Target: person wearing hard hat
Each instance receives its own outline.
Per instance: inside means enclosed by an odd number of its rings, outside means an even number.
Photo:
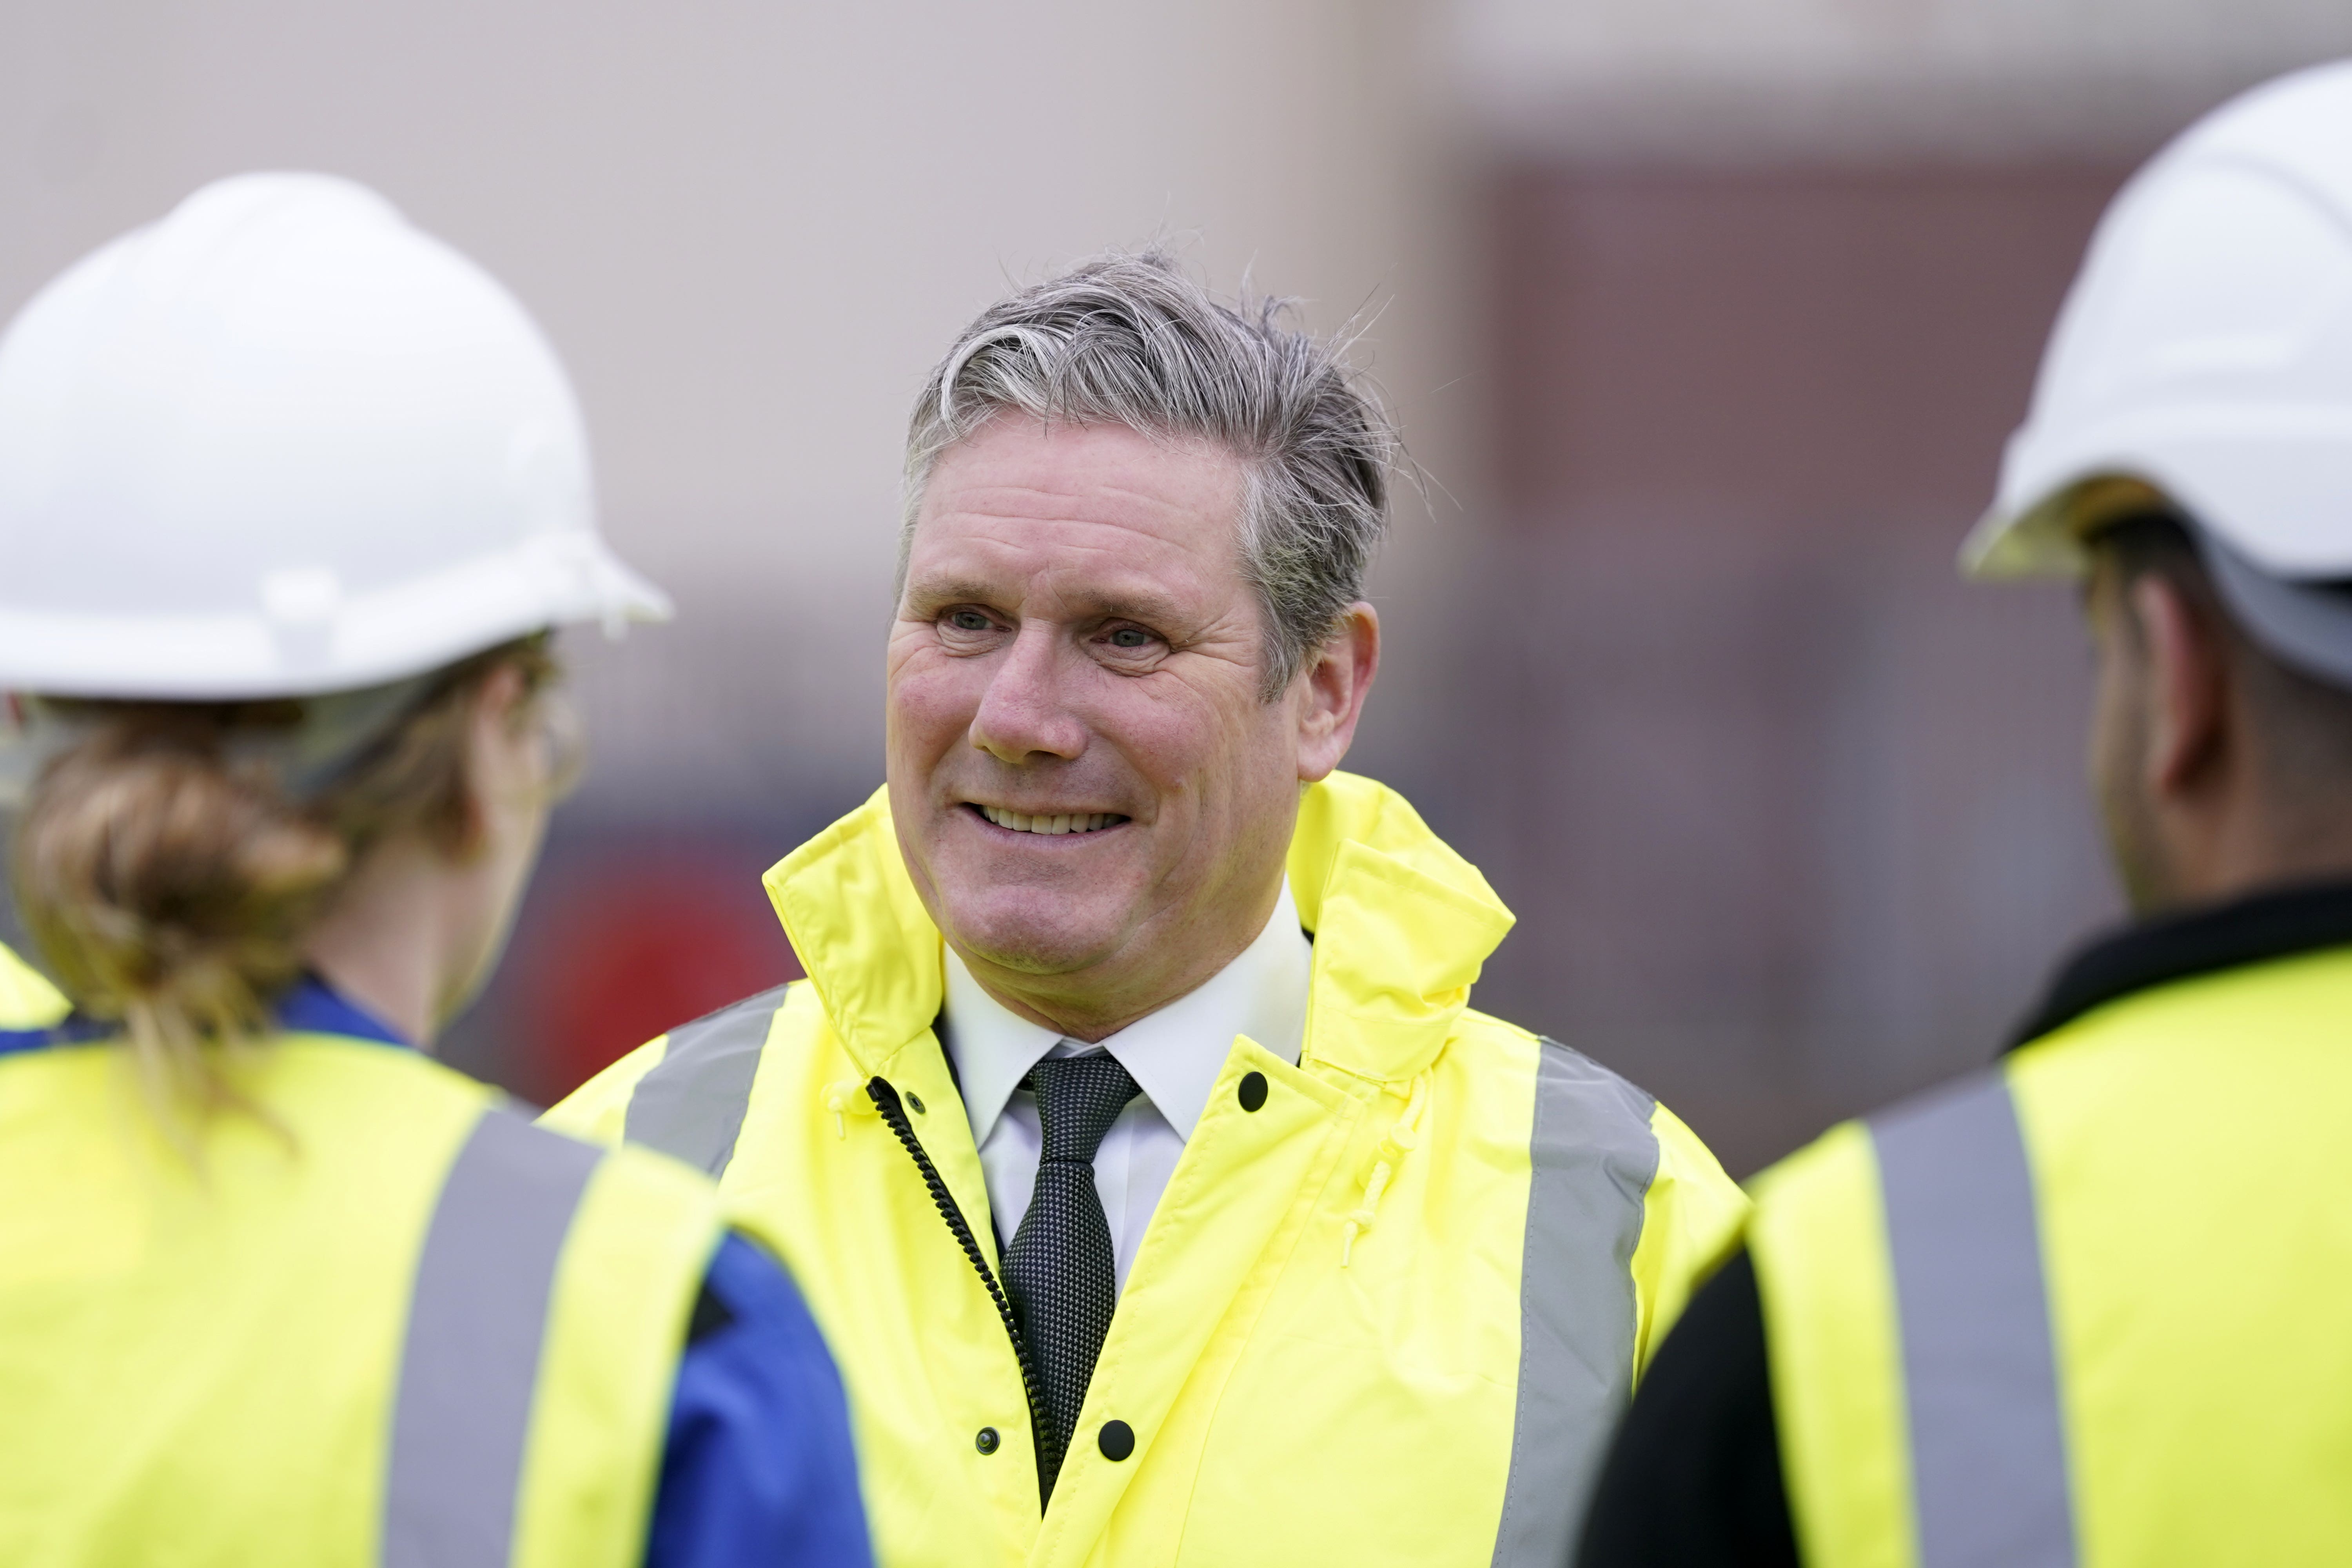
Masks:
[[[2352,1562],[2352,62],[2287,77],[2230,103],[2188,132],[2126,185],[2103,221],[2049,346],[2028,422],[2011,444],[1997,504],[1963,554],[1973,575],[2078,577],[2097,656],[2091,773],[2137,921],[2068,963],[1996,1068],[1830,1134],[1759,1177],[1746,1250],[1700,1292],[1635,1401],[1606,1469],[1582,1554],[1585,1563],[2265,1564]]]
[[[509,293],[365,188],[316,175],[224,180],[70,268],[0,336],[0,765],[23,795],[10,858],[21,918],[79,1011],[60,1022],[45,984],[0,965],[0,993],[24,997],[0,1049],[0,1561],[16,1563],[728,1565],[862,1563],[868,1555],[838,1377],[791,1279],[728,1220],[704,1176],[646,1151],[603,1151],[548,1131],[422,1051],[492,966],[562,779],[549,627],[662,616],[666,605],[598,538],[581,417],[554,353]]]

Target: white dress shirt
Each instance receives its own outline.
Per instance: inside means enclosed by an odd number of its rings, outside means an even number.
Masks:
[[[987,994],[950,947],[945,951],[944,1035],[982,1160],[1000,1245],[1009,1245],[1032,1198],[1043,1139],[1034,1096],[1020,1083],[1038,1059],[1107,1050],[1120,1062],[1143,1092],[1118,1116],[1093,1161],[1096,1181],[1116,1253],[1118,1283],[1123,1290],[1136,1250],[1238,1034],[1296,1064],[1301,1051],[1313,956],[1286,879],[1268,924],[1249,947],[1200,987],[1094,1045],[1077,1042],[1015,1015]]]

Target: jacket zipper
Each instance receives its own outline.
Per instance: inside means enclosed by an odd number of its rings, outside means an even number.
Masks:
[[[1037,1456],[1041,1512],[1046,1505],[1063,1458],[1059,1436],[1045,1412],[1040,1382],[1023,1339],[1014,1312],[953,1196],[917,1138],[896,1088],[877,1075],[866,1087],[870,1100],[914,1163],[941,1217],[984,1286],[1004,1328],[1018,1363]]]

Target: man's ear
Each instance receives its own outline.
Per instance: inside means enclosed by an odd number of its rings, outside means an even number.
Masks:
[[[2153,800],[2177,799],[2200,790],[2226,754],[2229,674],[2223,638],[2210,612],[2162,574],[2151,571],[2131,584],[2128,601],[2146,660],[2147,744],[2144,782]]]
[[[455,853],[464,861],[480,853],[488,837],[489,814],[495,805],[545,784],[533,776],[538,743],[528,735],[521,710],[530,697],[523,672],[512,662],[500,662],[482,675],[468,702],[466,722],[463,815]]]
[[[1377,613],[1370,604],[1359,601],[1345,610],[1336,629],[1310,656],[1297,680],[1298,776],[1302,783],[1318,783],[1337,768],[1348,751],[1380,662],[1381,635]]]

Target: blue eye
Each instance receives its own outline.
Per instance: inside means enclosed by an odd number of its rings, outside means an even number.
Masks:
[[[1134,649],[1146,647],[1150,639],[1147,634],[1138,628],[1130,627],[1121,627],[1109,634],[1112,646],[1124,649]]]
[[[987,616],[979,611],[969,609],[959,609],[950,613],[948,619],[950,625],[960,630],[978,632],[989,630],[992,625]]]

